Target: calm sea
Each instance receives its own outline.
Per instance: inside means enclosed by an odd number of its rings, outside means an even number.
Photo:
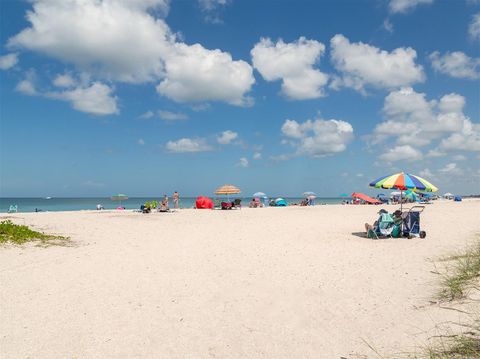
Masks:
[[[120,203],[112,201],[110,198],[99,197],[95,198],[53,198],[49,199],[43,198],[0,198],[0,213],[8,212],[10,205],[17,205],[19,212],[52,211],[65,211],[88,210],[95,210],[97,205],[100,204],[106,209],[114,209],[119,207]],[[122,202],[121,205],[127,209],[137,209],[147,201],[155,200],[159,201],[162,198],[142,197],[134,197]],[[319,198],[315,200],[315,204],[336,204],[341,203],[344,198]],[[194,206],[196,198],[190,197],[180,198],[180,208],[190,208]],[[303,198],[294,198],[284,197],[288,203],[299,203]],[[242,198],[242,203],[245,207],[252,197]],[[174,206],[170,197],[170,207]]]

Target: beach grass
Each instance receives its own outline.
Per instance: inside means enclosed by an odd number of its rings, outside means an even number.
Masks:
[[[444,274],[439,295],[439,299],[443,301],[455,301],[469,299],[473,307],[473,311],[468,312],[462,311],[466,316],[465,320],[460,323],[452,323],[463,328],[463,332],[456,334],[440,335],[431,346],[426,347],[424,357],[431,359],[447,359],[480,358],[480,301],[476,298],[470,296],[472,290],[480,291],[480,241],[477,240],[474,245],[468,248],[462,253],[447,257],[441,260],[451,262]]]
[[[451,263],[445,274],[443,274],[443,278],[439,295],[439,299],[445,301],[450,301],[462,299],[466,297],[470,289],[479,289],[478,287],[480,276],[480,241],[477,241],[474,245],[470,247],[463,253],[444,258],[443,261],[447,261]]]
[[[51,235],[32,230],[28,226],[15,224],[9,220],[5,220],[0,222],[0,244],[5,244],[10,243],[20,245],[29,242],[36,241],[40,241],[43,245],[50,244],[58,244],[63,243],[70,238],[56,235]]]

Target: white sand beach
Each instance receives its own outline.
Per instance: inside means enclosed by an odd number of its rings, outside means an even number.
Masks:
[[[175,213],[138,214],[130,212],[98,211],[4,214],[16,223],[32,225],[37,230],[71,237],[71,245],[42,248],[33,245],[0,247],[0,358],[13,358],[372,358],[377,357],[365,342],[387,356],[396,357],[395,353],[413,351],[435,333],[437,322],[459,319],[460,312],[440,310],[438,305],[430,303],[438,289],[439,275],[432,273],[435,269],[433,261],[463,248],[480,232],[480,200],[464,200],[463,202],[439,201],[427,206],[422,216],[422,229],[428,233],[426,239],[402,239],[372,240],[358,236],[365,222],[373,222],[380,207],[341,205],[236,210],[232,211],[182,210]]]

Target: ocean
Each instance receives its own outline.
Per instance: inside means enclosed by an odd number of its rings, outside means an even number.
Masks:
[[[80,198],[54,198],[49,199],[43,198],[0,198],[0,213],[6,213],[11,205],[17,205],[19,212],[52,211],[66,211],[89,210],[95,210],[97,205],[100,204],[106,209],[114,209],[120,206],[120,202],[113,201],[108,197]],[[155,200],[160,201],[161,197],[157,198],[153,197],[132,197],[127,200],[121,202],[121,205],[127,209],[137,209],[147,201]],[[315,201],[315,205],[324,204],[337,204],[342,202],[346,198],[322,198],[318,197]],[[191,208],[194,206],[196,197],[186,197],[180,199],[180,208]],[[298,203],[304,198],[298,197],[282,197],[289,203]],[[243,206],[247,206],[252,197],[241,198]],[[170,197],[170,207],[174,206]]]

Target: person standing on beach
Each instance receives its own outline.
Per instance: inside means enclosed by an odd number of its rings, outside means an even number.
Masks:
[[[173,198],[174,208],[177,209],[178,209],[179,205],[179,193],[176,191],[175,191],[172,197]]]

